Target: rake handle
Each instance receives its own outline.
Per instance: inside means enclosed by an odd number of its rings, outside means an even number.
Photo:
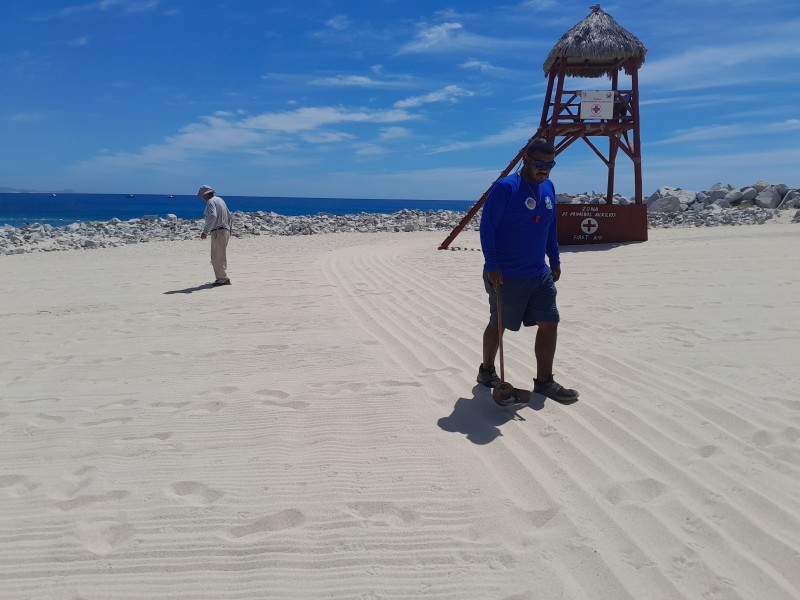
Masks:
[[[505,381],[504,374],[504,363],[503,340],[503,331],[502,308],[502,301],[501,288],[499,285],[496,289],[497,316],[498,328],[498,344],[500,368],[500,375],[501,383]]]

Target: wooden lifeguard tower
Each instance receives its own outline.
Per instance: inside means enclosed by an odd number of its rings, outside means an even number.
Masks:
[[[539,129],[528,141],[536,137],[546,137],[553,142],[557,156],[578,140],[583,140],[608,168],[608,174],[605,204],[556,204],[560,245],[638,241],[647,240],[647,210],[642,198],[642,186],[638,70],[644,62],[647,50],[637,38],[618,24],[614,18],[595,5],[588,16],[563,35],[550,52],[542,66],[548,83]],[[634,176],[634,203],[629,205],[613,204],[616,159],[620,150],[632,160]],[[566,90],[565,80],[569,77],[594,78],[606,77],[610,79],[610,90]],[[491,186],[438,248],[445,249],[481,208],[490,190]],[[522,158],[526,143],[497,179],[507,176]],[[630,89],[619,89],[619,71],[630,76]],[[604,155],[598,147],[597,138],[607,138],[608,154]]]

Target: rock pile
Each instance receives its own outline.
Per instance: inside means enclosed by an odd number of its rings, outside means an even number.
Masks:
[[[716,184],[706,191],[697,192],[668,187],[661,187],[647,199],[649,228],[761,224],[771,219],[780,211],[800,208],[800,189],[792,189],[787,186],[759,182],[742,190],[729,185]],[[202,229],[203,221],[180,219],[173,214],[164,218],[150,216],[124,221],[115,218],[107,222],[74,223],[60,228],[45,224],[30,224],[17,228],[6,226],[0,227],[0,255],[112,247],[135,243],[197,239]],[[337,215],[322,213],[312,216],[287,216],[261,211],[251,213],[235,212],[232,235],[236,237],[255,235],[309,235],[343,232],[377,232],[452,231],[464,216],[465,212],[444,210],[428,211],[405,209],[393,214],[362,213],[353,215]],[[557,203],[600,204],[605,202],[604,195],[593,192],[575,195],[558,194]],[[634,203],[632,198],[615,194],[612,203],[625,205]],[[466,230],[477,230],[480,219],[478,213],[467,226]],[[793,216],[793,222],[800,222],[800,209]]]
[[[35,223],[16,228],[8,226],[0,227],[0,255],[78,249],[102,248],[154,241],[167,241],[197,239],[202,231],[203,221],[179,219],[173,214],[164,218],[151,216],[123,221],[115,218],[107,222],[95,222],[75,223],[61,227]],[[452,230],[464,216],[465,212],[441,210],[429,211],[405,209],[393,214],[362,213],[353,215],[336,215],[323,213],[313,216],[286,216],[271,212],[260,211],[252,213],[234,212],[232,234],[235,238],[253,235],[306,235],[345,232],[398,232]],[[477,229],[480,220],[474,218],[466,229]]]

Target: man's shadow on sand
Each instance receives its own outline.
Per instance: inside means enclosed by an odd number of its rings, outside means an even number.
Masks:
[[[519,412],[524,409],[541,410],[544,406],[546,398],[540,394],[531,394],[531,401],[524,405],[503,407],[497,405],[492,398],[491,389],[477,383],[472,390],[473,398],[459,398],[456,402],[451,415],[439,419],[438,424],[445,431],[464,434],[473,444],[484,445],[490,443],[502,435],[501,426],[512,420],[527,420]]]
[[[209,289],[213,289],[215,286],[211,283],[207,283],[198,286],[187,288],[180,290],[176,290],[168,291],[164,292],[165,295],[182,293],[180,294],[190,294],[196,291]]]

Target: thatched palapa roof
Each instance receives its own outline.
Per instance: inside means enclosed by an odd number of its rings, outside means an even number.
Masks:
[[[618,69],[609,67],[632,58],[630,63],[624,65],[625,72],[630,75],[633,68],[638,69],[644,62],[647,50],[638,38],[625,29],[612,17],[601,9],[599,5],[595,5],[588,16],[573,27],[561,37],[550,52],[543,66],[546,77],[559,58],[567,58],[567,68],[566,75],[577,77],[600,77],[604,75],[610,76]]]

